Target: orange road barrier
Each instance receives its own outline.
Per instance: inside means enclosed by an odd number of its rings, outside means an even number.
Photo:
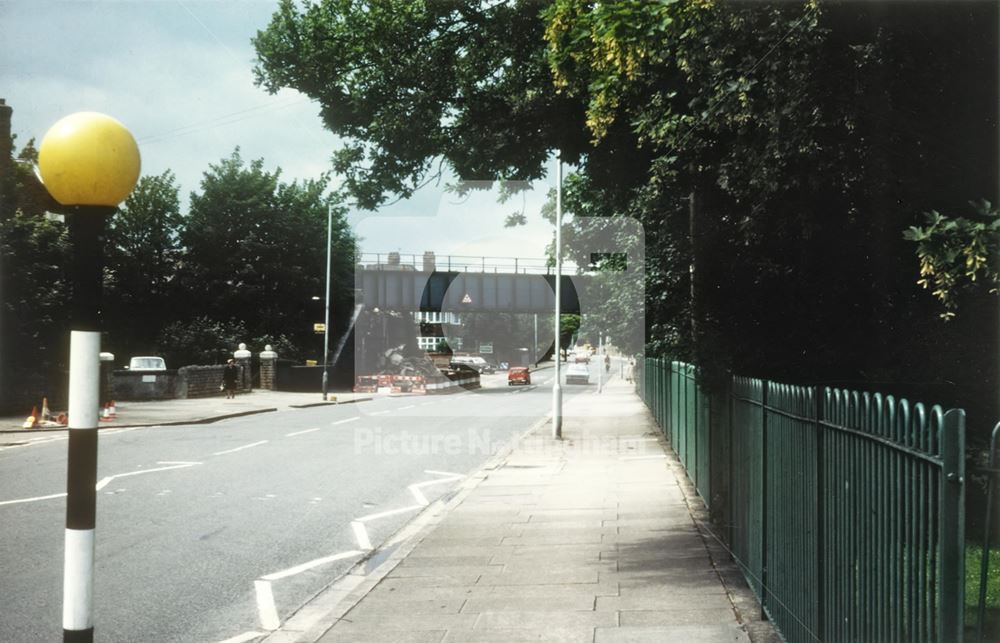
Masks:
[[[37,407],[33,407],[31,414],[27,417],[21,427],[27,429],[35,427],[38,421],[38,414]]]

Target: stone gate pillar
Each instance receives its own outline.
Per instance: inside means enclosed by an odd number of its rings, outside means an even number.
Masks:
[[[240,376],[240,389],[246,391],[251,391],[252,378],[250,369],[251,365],[251,352],[246,347],[246,343],[240,343],[238,349],[233,355],[241,371]]]
[[[265,390],[276,390],[276,363],[278,355],[272,349],[272,345],[266,345],[264,351],[259,354],[260,362],[260,387]]]

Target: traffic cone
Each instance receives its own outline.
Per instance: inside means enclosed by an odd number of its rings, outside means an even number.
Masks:
[[[44,421],[48,421],[51,419],[51,415],[50,411],[48,407],[47,398],[43,397],[41,413],[40,420],[44,422]]]
[[[29,429],[34,428],[37,423],[38,419],[38,414],[37,407],[33,407],[31,414],[27,417],[22,425],[22,428]]]
[[[111,421],[110,412],[110,407],[107,403],[103,407],[102,412],[100,418],[101,421]]]
[[[109,404],[109,419],[117,419],[116,410],[116,402],[112,399]]]

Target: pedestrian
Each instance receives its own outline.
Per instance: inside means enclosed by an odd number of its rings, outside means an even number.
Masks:
[[[226,399],[234,399],[235,397],[239,375],[239,369],[234,359],[229,359],[223,371],[223,381],[222,385],[226,395]]]
[[[629,362],[626,371],[626,382],[633,383],[635,364],[635,359],[633,358],[629,360]]]
[[[606,373],[610,373],[610,368],[611,362],[610,357],[609,355],[605,355],[604,361]]]

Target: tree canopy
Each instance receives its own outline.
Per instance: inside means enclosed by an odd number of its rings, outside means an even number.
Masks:
[[[995,300],[986,290],[971,293],[955,323],[945,326],[934,301],[918,287],[920,261],[903,232],[921,223],[924,211],[956,211],[970,200],[996,201],[997,7],[991,3],[735,3],[622,0],[614,2],[388,2],[372,7],[348,0],[285,1],[256,39],[258,83],[272,91],[292,86],[319,101],[328,128],[348,141],[333,165],[347,176],[346,193],[366,208],[409,193],[443,164],[462,178],[538,178],[553,151],[575,166],[578,178],[566,180],[565,210],[588,216],[630,216],[645,226],[647,348],[650,352],[770,377],[858,384],[896,380],[915,386],[962,380],[973,384],[966,394],[983,398],[997,375],[992,352],[972,349],[962,338],[993,336]],[[951,351],[981,356],[968,376],[948,366]],[[934,356],[915,347],[932,344],[941,348]]]

